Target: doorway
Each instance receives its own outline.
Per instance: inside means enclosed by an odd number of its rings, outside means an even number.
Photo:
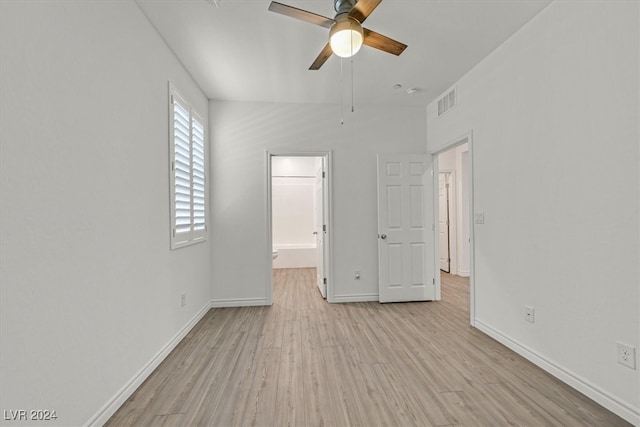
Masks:
[[[472,173],[472,136],[470,132],[469,134],[448,143],[431,153],[433,157],[434,173],[438,178],[434,183],[434,213],[438,219],[440,239],[436,239],[434,263],[440,267],[441,274],[436,274],[436,288],[438,299],[442,299],[443,275],[448,283],[454,280],[457,284],[469,280],[470,322],[474,326],[475,309],[474,295],[473,260],[473,235],[472,212],[473,208]]]
[[[330,275],[330,230],[330,187],[330,152],[297,153],[292,151],[281,153],[267,153],[268,253],[271,268],[268,277],[270,301],[273,302],[274,272],[290,269],[315,269],[316,285],[321,296],[331,302],[332,298]]]
[[[447,273],[451,273],[452,257],[456,253],[455,248],[452,252],[452,237],[455,242],[455,231],[456,221],[451,221],[456,218],[454,206],[455,200],[453,192],[455,188],[454,181],[455,175],[455,171],[440,171],[438,175],[439,177],[439,213],[438,218],[439,228],[440,264],[440,270]]]

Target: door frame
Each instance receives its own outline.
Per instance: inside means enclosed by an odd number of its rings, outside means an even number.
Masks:
[[[468,142],[469,169],[468,173],[469,205],[469,239],[470,289],[469,307],[470,311],[470,325],[475,327],[475,247],[474,208],[474,194],[473,137],[473,130],[461,136],[444,143],[429,151],[432,157],[433,165],[433,172],[436,177],[439,172],[439,167],[438,156],[442,153]],[[438,180],[434,179],[433,205],[434,213],[434,229],[435,227],[435,220],[439,215],[439,185]],[[434,265],[439,266],[440,256],[439,239],[434,239]],[[441,301],[441,285],[440,274],[436,274],[436,299]],[[436,271],[440,272],[439,268]]]
[[[273,305],[273,262],[272,253],[273,241],[272,230],[273,226],[272,211],[272,157],[319,157],[323,158],[326,166],[326,176],[325,189],[327,193],[325,210],[325,222],[327,229],[324,239],[324,265],[325,275],[327,279],[326,296],[326,300],[330,303],[334,302],[333,277],[332,258],[333,260],[332,193],[332,151],[271,151],[267,150],[265,158],[266,168],[266,191],[267,213],[266,223],[267,235],[267,246],[265,252],[267,259],[266,283],[267,287],[266,292],[268,305]]]

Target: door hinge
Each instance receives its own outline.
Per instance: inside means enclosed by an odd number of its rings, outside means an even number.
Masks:
[[[435,278],[432,278],[432,284],[435,285]]]
[[[326,232],[327,228],[326,229],[326,225],[323,225],[323,232]]]
[[[322,178],[325,178],[326,176],[326,172],[323,171],[322,174]]]
[[[326,285],[327,283],[327,278],[323,278],[323,284]]]

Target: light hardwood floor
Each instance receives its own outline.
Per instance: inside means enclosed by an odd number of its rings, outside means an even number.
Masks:
[[[108,422],[107,426],[383,426],[630,426],[625,421],[559,381],[495,341],[469,326],[468,299],[468,280],[443,274],[443,300],[439,302],[388,304],[369,303],[329,304],[322,299],[314,283],[315,269],[275,270],[274,277],[274,305],[269,307],[219,308],[211,310]]]

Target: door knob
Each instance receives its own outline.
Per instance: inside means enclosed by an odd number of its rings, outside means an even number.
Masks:
[[[380,239],[386,239],[387,237],[387,235],[386,234],[382,234],[380,237],[382,238]]]

